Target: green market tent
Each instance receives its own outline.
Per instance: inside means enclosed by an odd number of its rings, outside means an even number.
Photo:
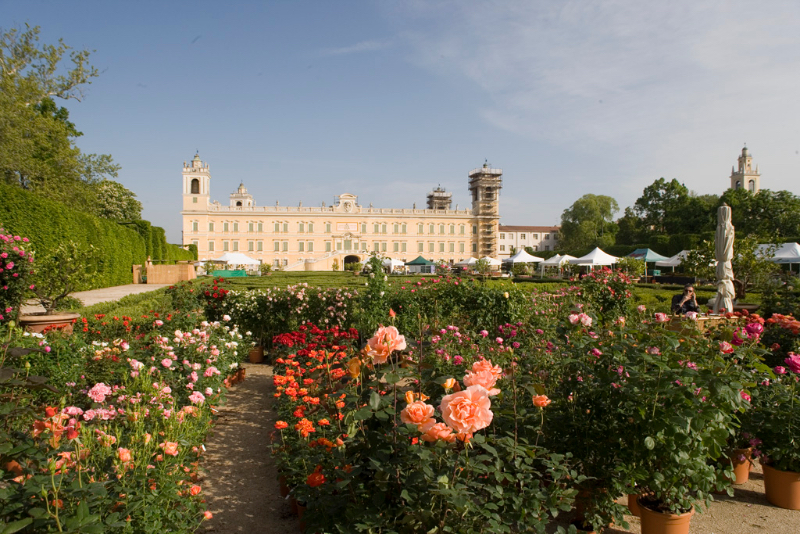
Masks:
[[[435,263],[430,261],[426,259],[419,255],[417,258],[409,262],[404,263],[407,266],[435,266]]]
[[[663,256],[652,250],[648,248],[641,248],[634,251],[627,256],[630,257],[643,260],[647,263],[649,263],[669,260],[669,258]]]
[[[435,263],[425,259],[421,256],[420,256],[404,265],[409,268],[409,272],[414,273],[435,273]]]

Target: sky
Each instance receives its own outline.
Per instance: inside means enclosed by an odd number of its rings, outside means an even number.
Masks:
[[[790,1],[473,1],[192,1],[146,2],[0,0],[0,29],[40,25],[43,43],[64,42],[76,49],[92,49],[91,62],[101,73],[87,89],[84,100],[62,102],[82,135],[76,142],[84,153],[110,154],[122,168],[118,180],[138,196],[146,219],[165,228],[169,242],[181,242],[181,169],[197,152],[211,167],[211,198],[224,203],[242,181],[260,205],[330,205],[342,192],[355,194],[363,206],[398,208],[425,205],[427,194],[438,185],[453,193],[453,205],[470,206],[467,173],[485,162],[503,170],[501,225],[557,225],[564,210],[585,193],[615,197],[623,211],[658,177],[675,178],[697,194],[721,194],[745,142],[760,170],[762,188],[800,193],[800,2]]]

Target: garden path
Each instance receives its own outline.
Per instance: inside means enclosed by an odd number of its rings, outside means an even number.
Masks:
[[[245,381],[230,388],[226,405],[219,407],[218,417],[205,445],[207,450],[202,463],[202,471],[205,477],[200,483],[213,518],[201,524],[200,532],[265,534],[298,532],[298,518],[291,514],[288,502],[280,496],[276,467],[268,448],[276,417],[271,409],[273,405],[272,367],[262,364],[246,364],[247,375]]]
[[[72,293],[71,296],[80,300],[84,306],[90,306],[101,302],[116,301],[126,296],[133,294],[137,294],[156,290],[171,285],[169,284],[128,284],[126,285],[116,286]],[[34,301],[30,301],[22,307],[22,313],[30,314],[31,313],[43,312],[44,308]]]

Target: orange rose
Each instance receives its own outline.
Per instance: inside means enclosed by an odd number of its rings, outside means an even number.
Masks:
[[[449,378],[442,384],[445,390],[449,390],[454,388],[456,382],[454,378]]]
[[[472,372],[475,373],[483,371],[488,371],[492,373],[497,380],[503,376],[503,372],[501,367],[492,364],[491,360],[480,360],[473,363]]]
[[[193,496],[198,495],[201,491],[201,487],[197,485],[193,485],[190,489],[190,494]]]
[[[420,425],[421,424],[432,417],[435,410],[433,406],[429,405],[422,401],[416,401],[409,404],[401,411],[400,416],[403,423]]]
[[[121,462],[126,463],[131,461],[132,460],[132,456],[130,450],[125,448],[119,448],[118,451],[118,456]]]
[[[445,423],[459,433],[465,434],[474,432],[484,428],[490,424],[493,418],[489,393],[482,385],[472,385],[462,391],[445,396],[441,402],[440,409]]]
[[[276,429],[280,430],[285,429],[288,427],[288,423],[284,421],[277,421],[274,426]]]
[[[551,403],[551,400],[545,395],[536,395],[532,398],[534,406],[541,408],[545,407]]]
[[[428,442],[434,442],[441,440],[448,442],[452,442],[455,441],[456,435],[452,433],[452,429],[445,424],[440,422],[438,423],[432,418],[418,427],[422,433],[421,440]]]
[[[361,361],[358,357],[354,357],[347,362],[348,372],[352,378],[356,378],[359,376],[361,369]]]
[[[322,468],[319,464],[313,472],[307,478],[307,484],[311,487],[317,487],[325,483],[326,481],[324,474],[322,474]]]
[[[488,392],[491,397],[500,393],[500,389],[494,388],[497,378],[490,370],[483,370],[481,371],[468,373],[463,380],[465,386],[471,386],[476,385],[483,386]]]
[[[379,364],[385,363],[391,353],[396,350],[402,350],[406,348],[406,344],[404,336],[400,335],[396,327],[390,326],[389,327],[381,326],[367,343],[368,353],[373,359],[374,363]]]

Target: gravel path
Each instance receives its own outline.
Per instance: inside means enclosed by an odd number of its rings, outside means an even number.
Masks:
[[[219,408],[220,412],[206,445],[207,450],[202,465],[205,478],[201,483],[208,505],[214,517],[201,525],[199,532],[267,534],[278,533],[283,534],[299,532],[298,518],[290,513],[289,504],[280,495],[276,468],[268,447],[276,418],[271,410],[274,400],[272,396],[272,367],[261,364],[246,364],[246,380],[229,389],[227,404]]]

